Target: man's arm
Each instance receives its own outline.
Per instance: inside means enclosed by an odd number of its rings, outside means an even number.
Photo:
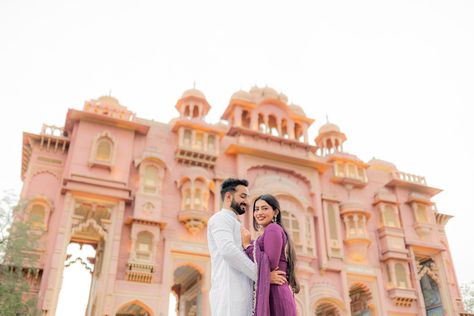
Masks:
[[[218,250],[228,264],[237,270],[245,274],[246,276],[255,281],[257,278],[257,267],[244,253],[240,247],[237,247],[234,242],[232,227],[233,226],[232,219],[228,218],[220,217],[209,222],[209,231],[215,242]]]

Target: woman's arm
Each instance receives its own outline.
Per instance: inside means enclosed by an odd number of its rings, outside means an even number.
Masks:
[[[244,250],[247,255],[250,259],[250,260],[254,261],[253,253],[254,249],[254,241],[251,241],[250,243]]]
[[[277,224],[269,224],[265,229],[263,237],[264,247],[264,251],[267,255],[269,259],[270,263],[271,271],[275,270],[278,266],[279,261],[283,244],[283,231],[281,227]]]

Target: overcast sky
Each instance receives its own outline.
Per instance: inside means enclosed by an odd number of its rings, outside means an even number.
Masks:
[[[400,170],[425,176],[429,185],[445,190],[434,198],[440,211],[456,216],[446,225],[459,281],[474,280],[474,257],[466,245],[473,245],[474,201],[474,130],[472,106],[474,102],[474,1],[285,1],[215,1],[128,1],[23,1],[1,0],[0,5],[0,121],[2,140],[2,163],[0,167],[0,189],[20,190],[22,131],[39,133],[43,122],[63,126],[67,108],[82,109],[84,101],[110,93],[140,117],[166,122],[177,115],[174,105],[182,92],[194,85],[204,92],[212,108],[208,118],[217,123],[233,92],[240,89],[248,90],[252,85],[267,85],[285,93],[290,101],[303,107],[308,116],[315,119],[310,135],[312,140],[328,115],[330,121],[339,125],[348,138],[344,149],[367,161],[375,157],[393,162]]]

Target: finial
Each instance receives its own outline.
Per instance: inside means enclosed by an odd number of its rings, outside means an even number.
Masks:
[[[329,123],[329,121],[328,114],[326,114],[326,119],[328,125]]]
[[[193,81],[193,89],[196,89],[196,81]]]
[[[109,89],[109,93],[108,96],[111,97],[111,93],[112,89]]]

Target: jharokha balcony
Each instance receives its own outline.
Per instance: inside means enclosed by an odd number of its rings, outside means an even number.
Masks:
[[[192,234],[196,234],[200,232],[204,229],[207,224],[210,215],[208,212],[199,210],[181,210],[178,214],[178,220],[183,223],[187,230]]]

